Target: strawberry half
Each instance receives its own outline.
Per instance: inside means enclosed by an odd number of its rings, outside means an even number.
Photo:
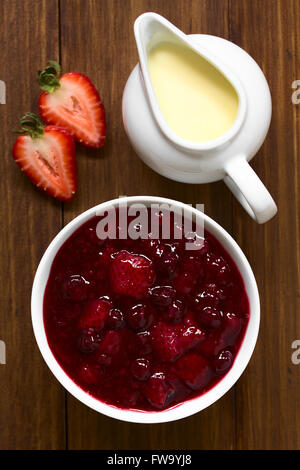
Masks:
[[[43,119],[46,123],[64,127],[73,135],[75,139],[87,146],[98,148],[103,146],[105,141],[106,131],[105,110],[98,93],[95,87],[88,77],[80,73],[66,73],[60,77],[60,65],[53,61],[50,61],[44,71],[38,71],[38,79],[40,86],[43,91],[39,98],[39,111]]]
[[[77,189],[77,177],[74,140],[67,130],[53,126],[44,127],[38,117],[32,113],[27,113],[20,121],[20,129],[16,133],[28,135],[20,135],[16,140],[12,151],[13,157],[20,168],[27,175],[34,185],[45,191],[50,195],[55,197],[63,201],[70,201],[74,196]]]

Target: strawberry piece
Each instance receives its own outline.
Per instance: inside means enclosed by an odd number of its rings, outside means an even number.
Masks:
[[[212,369],[209,364],[208,361],[198,354],[196,353],[189,353],[179,359],[176,364],[176,370],[177,374],[190,388],[194,390],[198,390],[202,389],[207,386],[210,381],[212,377],[213,373]]]
[[[155,273],[153,267],[153,262],[143,255],[132,254],[125,250],[124,250],[114,254],[110,267],[110,280],[112,288],[115,293],[136,298],[142,298],[146,294],[149,287],[151,287],[155,279]]]
[[[79,327],[83,329],[93,328],[98,329],[102,329],[104,326],[109,312],[112,307],[112,303],[107,299],[103,298],[103,299],[90,300],[86,304],[82,315],[79,321]]]
[[[199,352],[209,359],[213,358],[213,357],[218,355],[222,349],[224,349],[227,345],[224,339],[220,334],[220,333],[218,329],[208,333],[203,342],[201,342],[197,348],[198,353]]]
[[[140,395],[138,390],[133,389],[129,387],[124,384],[119,389],[120,401],[122,405],[130,409],[130,408],[134,408],[137,404]]]
[[[167,325],[162,322],[158,322],[153,328],[152,333],[152,346],[153,350],[159,358],[163,361],[168,362],[172,362],[176,360],[182,353],[182,351],[179,342],[180,327],[176,326],[171,326]]]
[[[116,331],[124,327],[125,323],[124,318],[122,311],[116,308],[114,308],[110,310],[107,321],[109,329],[116,330]]]
[[[98,148],[103,146],[105,141],[106,131],[105,110],[98,93],[94,85],[88,77],[80,73],[67,73],[59,78],[60,72],[60,66],[55,62],[51,61],[44,71],[38,71],[39,83],[43,91],[39,98],[39,111],[43,119],[46,123],[64,127],[73,135],[75,139],[87,146]]]
[[[96,364],[88,363],[82,363],[79,370],[79,375],[81,380],[86,384],[92,385],[96,385],[100,381],[101,375],[101,367]]]
[[[185,326],[173,325],[167,325],[163,322],[159,322],[153,327],[152,334],[152,347],[157,356],[164,362],[172,362],[178,359],[181,355],[200,344],[205,337],[203,332],[196,326],[192,325]]]
[[[120,332],[118,331],[111,330],[107,331],[101,342],[99,350],[102,353],[109,355],[113,355],[117,354],[120,350],[121,345],[122,341],[122,336]]]
[[[172,399],[174,395],[175,391],[171,384],[167,380],[165,374],[161,372],[159,372],[152,375],[148,380],[144,386],[143,391],[144,395],[151,405],[156,408],[161,409],[165,408],[169,404]]]
[[[33,113],[27,113],[20,121],[21,129],[17,133],[29,135],[20,135],[16,140],[12,151],[13,157],[20,168],[27,175],[34,185],[45,191],[49,195],[53,196],[62,201],[68,201],[72,200],[77,189],[77,177],[74,140],[67,130],[57,127],[51,126],[43,127],[39,119]]]
[[[242,329],[243,324],[243,320],[235,315],[234,313],[228,312],[224,315],[225,326],[222,332],[221,333],[221,337],[226,345],[227,346],[233,346],[236,340]]]
[[[184,316],[186,309],[186,307],[184,303],[180,300],[174,300],[167,308],[163,313],[163,317],[167,323],[176,324],[180,323],[182,320]]]
[[[189,324],[181,328],[181,334],[179,340],[182,351],[185,352],[197,346],[202,342],[204,341],[205,337],[205,333],[195,325],[193,324]]]

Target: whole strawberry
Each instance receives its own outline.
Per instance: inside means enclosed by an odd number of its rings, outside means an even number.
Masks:
[[[53,61],[49,61],[44,71],[38,70],[38,81],[43,91],[39,98],[39,112],[43,119],[46,123],[64,127],[73,135],[75,139],[87,146],[98,148],[104,145],[106,130],[105,111],[97,90],[89,78],[83,74],[74,72],[64,74],[60,78],[60,65]]]
[[[38,117],[32,113],[27,113],[20,121],[20,129],[13,132],[21,134],[16,140],[12,151],[13,157],[20,168],[39,189],[43,190],[50,195],[55,197],[63,201],[70,201],[74,196],[77,189],[77,177],[74,140],[67,130],[56,126],[48,126],[44,127]]]

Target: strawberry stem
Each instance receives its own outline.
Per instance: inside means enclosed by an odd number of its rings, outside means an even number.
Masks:
[[[44,133],[44,128],[38,116],[33,113],[29,112],[28,111],[20,120],[20,129],[12,131],[14,132],[14,133],[22,135],[28,135],[33,139],[41,137]]]
[[[40,86],[41,89],[50,93],[54,92],[60,85],[60,83],[59,79],[61,70],[60,66],[57,62],[53,61],[48,61],[48,63],[44,70],[38,70],[38,82]]]

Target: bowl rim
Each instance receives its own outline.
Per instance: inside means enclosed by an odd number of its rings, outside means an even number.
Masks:
[[[218,400],[229,391],[244,371],[253,353],[258,335],[260,320],[260,303],[258,290],[254,274],[246,257],[241,249],[229,233],[210,217],[191,206],[181,202],[167,198],[152,196],[126,196],[101,203],[83,212],[67,224],[54,238],[45,251],[37,268],[32,288],[31,303],[31,315],[34,334],[41,353],[50,370],[67,391],[80,401],[94,410],[113,418],[123,421],[137,423],[161,423],[175,421],[192,415],[206,408]],[[243,340],[232,367],[226,375],[212,388],[202,395],[183,402],[165,410],[159,411],[146,411],[122,409],[100,401],[79,387],[65,372],[55,358],[49,346],[46,335],[43,318],[43,302],[45,289],[54,257],[62,245],[76,229],[101,210],[125,202],[129,205],[137,203],[152,204],[163,204],[176,205],[189,212],[193,217],[200,215],[204,220],[205,228],[216,237],[233,259],[239,270],[244,282],[250,305],[250,317]]]

